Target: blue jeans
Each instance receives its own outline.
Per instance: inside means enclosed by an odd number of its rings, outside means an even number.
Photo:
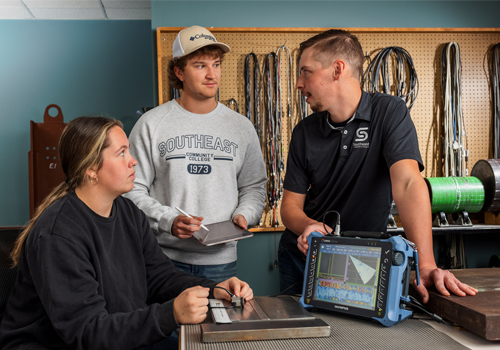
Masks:
[[[278,261],[280,281],[280,293],[287,294],[287,295],[302,294],[305,266],[305,255],[303,260],[296,256],[280,243],[278,250]]]
[[[236,261],[231,263],[226,264],[214,265],[196,265],[188,264],[172,260],[172,262],[178,270],[184,271],[194,276],[205,278],[213,280],[217,282],[221,282],[236,276]]]

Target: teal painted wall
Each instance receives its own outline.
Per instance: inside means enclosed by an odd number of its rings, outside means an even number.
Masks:
[[[125,130],[129,132],[137,119],[135,111],[142,107],[153,106],[153,64],[152,43],[150,39],[151,21],[98,21],[0,20],[0,104],[1,108],[0,125],[0,162],[2,166],[0,173],[0,226],[21,226],[29,219],[28,158],[30,147],[30,121],[43,122],[44,109],[50,104],[60,105],[66,122],[83,115],[95,115],[102,114],[114,117],[124,122]]]
[[[242,240],[238,242],[237,276],[241,279],[249,283],[253,290],[255,295],[263,296],[264,295],[274,295],[279,293],[279,273],[278,269],[274,267],[274,262],[276,257],[274,248],[278,246],[281,235],[280,233],[257,233],[251,238]]]
[[[348,28],[367,27],[500,27],[500,2],[495,1],[324,1],[190,1],[152,0],[152,35],[154,40],[157,27],[187,27],[195,24],[208,27],[344,27]],[[274,260],[274,233],[258,233],[253,238],[238,242],[238,277],[250,283],[256,295],[271,295],[279,292],[279,277],[277,269],[272,268]],[[470,254],[470,267],[486,267],[481,259],[477,259],[479,248],[476,244]],[[467,241],[474,240],[468,237]]]
[[[496,1],[327,1],[285,1],[186,1],[152,0],[152,29],[161,26],[190,26],[195,24],[203,26],[224,27],[498,27],[500,23],[498,14],[500,10],[500,2]]]

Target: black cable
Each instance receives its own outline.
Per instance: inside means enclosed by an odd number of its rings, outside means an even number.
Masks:
[[[171,95],[171,100],[175,100],[179,98],[180,98],[180,93],[178,89],[171,87],[171,92],[170,97]]]
[[[223,309],[234,309],[235,307],[234,303],[232,306],[224,307],[226,306],[214,306],[216,307],[210,306],[210,302],[208,306],[210,310],[211,309],[218,309],[216,308]],[[217,289],[221,289],[225,291],[229,294],[231,298],[234,297],[234,294],[230,292],[230,291],[223,287],[217,286],[215,286],[211,289],[219,288]],[[212,292],[212,297],[213,295],[213,290]]]
[[[329,211],[327,211],[323,216],[323,226],[328,235],[332,235],[332,233],[336,235],[340,235],[340,215],[337,211],[333,210]],[[325,222],[326,222],[326,217],[332,213],[336,213],[337,215],[337,220],[335,226],[335,230],[332,232],[328,232]]]
[[[213,289],[217,289],[215,288],[221,289],[227,292],[230,296],[231,297],[232,297],[235,295],[232,293],[227,289],[223,287],[218,286],[214,286]]]
[[[256,131],[260,138],[260,128],[259,105],[259,94],[258,87],[259,67],[259,63],[257,57],[254,53],[251,53],[246,56],[244,69],[245,77],[245,101],[246,115],[249,120],[253,123]],[[253,58],[254,62],[254,74],[253,79],[254,83],[253,100],[252,104],[251,92],[250,65],[250,58]]]
[[[493,158],[497,160],[500,156],[500,42],[492,47],[489,58],[489,67],[491,79],[492,100],[493,116]]]
[[[417,301],[417,299],[410,295],[409,297],[410,301],[410,302],[405,305],[409,305],[409,306],[417,309],[430,317],[434,320],[440,323],[446,324],[447,325],[451,325],[451,323],[447,321],[440,316],[427,310],[424,305]]]
[[[290,289],[298,284],[300,282],[296,282],[277,294],[270,296],[272,297],[276,297],[281,295],[285,295],[283,294]],[[293,294],[293,296],[297,296],[299,297],[302,295],[300,294]]]
[[[401,47],[387,47],[380,51],[369,64],[367,69],[363,77],[362,85],[366,91],[370,93],[377,92],[392,94],[390,72],[391,57],[394,57],[396,61],[395,74],[395,79],[392,84],[396,87],[395,95],[401,97],[407,105],[410,112],[418,94],[419,86],[417,74],[414,65],[413,61],[408,51]]]
[[[234,104],[236,109],[236,112],[239,113],[239,105],[237,101],[233,98],[232,98],[227,101],[227,105],[230,109],[231,107],[231,105]]]
[[[278,59],[273,51],[266,56],[263,63],[262,84],[264,110],[263,115],[266,124],[263,147],[265,159],[268,171],[267,196],[267,203],[272,215],[275,227],[279,226],[278,216],[276,211],[282,196],[282,186],[284,169],[282,138],[281,102],[280,91],[278,87],[279,75],[279,66]]]
[[[266,142],[264,145],[264,154],[268,172],[268,178],[269,180],[267,184],[268,189],[267,194],[267,199],[268,207],[272,210],[274,203],[274,186],[275,182],[272,176],[274,172],[273,151],[271,144],[272,125],[271,124],[273,120],[273,95],[274,91],[273,86],[272,71],[270,59],[274,58],[274,53],[270,53],[266,57],[263,63],[262,85],[265,92],[263,102],[265,107],[264,114],[268,117],[266,118],[267,126],[264,138]]]

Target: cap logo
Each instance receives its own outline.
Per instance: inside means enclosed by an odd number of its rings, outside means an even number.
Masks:
[[[196,39],[205,39],[210,40],[214,42],[216,42],[216,39],[212,36],[204,34],[196,34],[196,35],[191,37],[190,40],[190,41],[194,41]]]

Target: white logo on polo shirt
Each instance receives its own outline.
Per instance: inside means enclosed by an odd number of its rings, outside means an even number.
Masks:
[[[356,132],[356,137],[355,142],[362,142],[367,140],[368,138],[368,131],[367,133],[368,127],[361,127],[363,128],[358,128]]]
[[[367,143],[368,137],[368,127],[361,127],[356,130],[356,137],[353,143],[352,142],[352,146],[354,149],[363,148],[369,148],[370,143],[368,141]]]

